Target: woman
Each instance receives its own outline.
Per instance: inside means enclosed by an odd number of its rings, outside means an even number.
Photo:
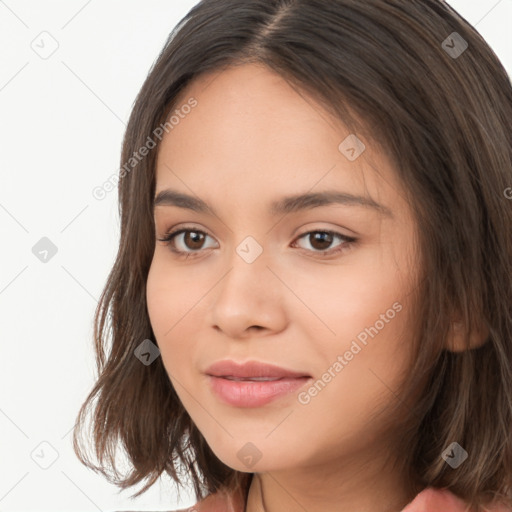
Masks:
[[[110,479],[125,489],[148,477],[145,492],[165,470],[180,485],[180,471],[192,479],[198,503],[191,511],[368,511],[511,510],[512,440],[512,205],[505,192],[512,184],[512,86],[503,66],[476,30],[446,4],[435,0],[329,0],[203,0],[179,23],[153,67],[136,100],[124,140],[119,187],[121,230],[120,248],[96,314],[95,333],[99,378],[80,412],[74,447],[82,462],[108,476],[104,468],[113,467],[116,442],[121,441],[134,468],[127,477]],[[100,466],[92,465],[79,446],[80,425],[95,396],[94,443]],[[110,315],[112,347],[105,355]]]

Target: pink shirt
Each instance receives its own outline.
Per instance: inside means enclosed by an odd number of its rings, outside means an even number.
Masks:
[[[428,487],[419,493],[401,512],[471,512],[466,503],[449,491]],[[207,497],[195,505],[186,509],[181,509],[173,512],[243,512],[244,505],[241,499],[216,493]],[[495,506],[487,509],[488,512],[512,512],[512,509],[508,509],[500,506]]]

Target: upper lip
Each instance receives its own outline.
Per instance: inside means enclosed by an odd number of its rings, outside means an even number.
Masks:
[[[205,373],[212,376],[223,377],[249,378],[256,377],[283,378],[288,378],[311,377],[310,375],[304,372],[294,371],[270,364],[264,363],[257,361],[250,361],[243,363],[239,363],[229,360],[222,360],[213,364],[206,369]]]

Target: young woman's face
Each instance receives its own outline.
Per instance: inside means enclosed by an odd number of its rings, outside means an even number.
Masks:
[[[370,417],[394,401],[411,356],[411,334],[406,328],[415,282],[414,222],[393,170],[386,158],[367,142],[364,152],[351,138],[339,146],[351,134],[309,97],[302,96],[269,69],[256,65],[245,65],[200,78],[181,93],[173,128],[164,137],[158,154],[156,196],[164,197],[154,208],[157,240],[172,231],[187,229],[168,243],[157,241],[147,283],[148,311],[165,369],[184,406],[216,455],[228,466],[244,472],[269,471],[342,460],[373,460],[380,449],[379,424]],[[209,366],[224,359],[240,363],[255,361],[275,365],[309,377],[286,379],[278,383],[237,382],[207,375]],[[160,195],[167,190],[191,197],[186,201]],[[320,194],[338,195],[339,201],[320,200]],[[212,211],[191,207],[206,202]],[[286,385],[292,390],[267,398],[275,391],[282,391]],[[311,199],[285,199],[308,194]],[[272,208],[274,202],[287,208]]]

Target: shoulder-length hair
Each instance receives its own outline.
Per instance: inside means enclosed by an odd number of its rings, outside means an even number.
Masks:
[[[81,462],[124,489],[147,479],[147,483],[135,496],[144,493],[164,471],[180,486],[180,471],[191,477],[197,499],[219,490],[248,489],[251,474],[236,471],[222,463],[209,447],[178,398],[160,358],[144,366],[133,353],[144,339],[155,339],[147,312],[145,286],[155,247],[155,229],[152,204],[155,191],[155,165],[162,129],[169,130],[168,115],[178,108],[177,97],[199,75],[246,63],[262,63],[284,78],[293,88],[314,98],[362,139],[382,148],[396,169],[416,221],[421,275],[411,336],[414,357],[393,410],[401,445],[393,447],[397,463],[410,478],[410,488],[445,487],[477,508],[495,499],[512,506],[512,84],[503,66],[478,31],[446,3],[436,0],[202,0],[175,27],[136,98],[124,138],[118,187],[121,228],[118,252],[94,317],[94,336],[98,379],[79,412],[73,439],[75,451]],[[92,431],[97,467],[86,457],[80,443],[85,416],[95,400]],[[457,352],[444,349],[456,317],[466,332],[467,350]],[[454,470],[441,455],[455,441],[467,451],[469,459]],[[120,477],[115,464],[116,445],[121,441],[132,467],[127,476]],[[490,333],[481,347],[469,346],[469,332],[481,323]],[[138,156],[151,140],[156,147]]]

